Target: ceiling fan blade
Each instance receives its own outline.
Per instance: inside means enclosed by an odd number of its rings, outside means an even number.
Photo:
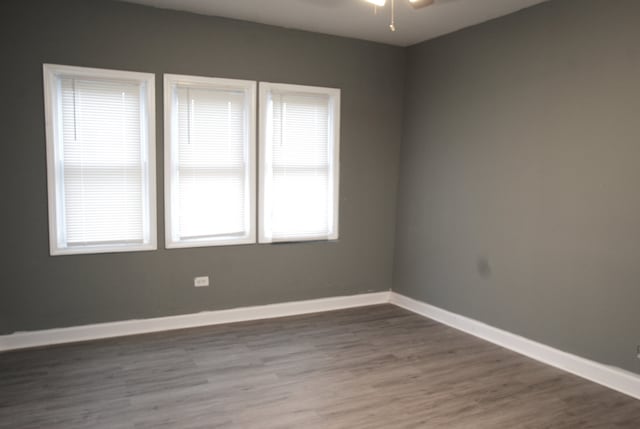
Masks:
[[[429,6],[433,4],[435,0],[409,0],[409,1],[411,5],[414,9],[417,9]]]

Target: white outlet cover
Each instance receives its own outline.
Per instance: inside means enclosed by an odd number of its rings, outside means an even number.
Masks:
[[[204,276],[200,277],[195,277],[194,280],[194,286],[197,287],[208,287],[209,285],[209,276]]]

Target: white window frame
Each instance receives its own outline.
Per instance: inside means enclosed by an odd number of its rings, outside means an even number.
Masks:
[[[337,88],[311,86],[264,82],[260,82],[259,87],[260,106],[259,119],[260,128],[259,149],[259,228],[259,243],[294,242],[337,240],[339,236],[339,200],[340,178],[340,126],[341,90]],[[267,149],[268,139],[268,133],[269,93],[274,90],[295,93],[320,94],[329,96],[330,104],[330,113],[329,122],[331,129],[329,136],[331,140],[329,143],[332,163],[333,195],[333,227],[329,235],[285,238],[273,239],[266,230],[265,223],[265,210],[267,194],[265,188],[265,176],[268,169]]]
[[[45,121],[46,136],[48,194],[49,226],[50,255],[87,254],[157,250],[156,222],[155,123],[155,74],[138,72],[49,64],[43,64]],[[145,239],[143,243],[101,244],[67,247],[63,222],[64,212],[62,195],[63,173],[60,168],[62,151],[61,146],[61,127],[60,123],[58,86],[59,78],[65,76],[116,80],[135,81],[141,85],[141,105],[144,112],[141,116],[142,146],[142,161],[145,174],[145,201],[143,205],[145,216],[143,223]]]
[[[166,249],[251,244],[256,243],[256,117],[257,82],[253,81],[172,74],[164,74],[164,92],[165,166],[165,242]],[[176,158],[177,144],[173,144],[176,140],[177,129],[174,116],[174,89],[177,85],[198,88],[244,90],[247,101],[246,122],[247,149],[246,154],[248,188],[247,197],[248,209],[246,213],[249,231],[248,236],[238,237],[224,237],[213,239],[178,240],[173,238],[177,220],[174,211],[177,206],[173,203],[174,197],[174,165]]]

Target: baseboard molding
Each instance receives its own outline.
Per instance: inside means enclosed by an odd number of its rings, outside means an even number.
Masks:
[[[0,336],[0,352],[12,350],[140,334],[229,323],[290,316],[387,303],[393,304],[539,361],[597,383],[640,400],[640,376],[622,369],[606,365],[577,356],[528,339],[475,320],[393,292],[386,291],[358,295],[326,298],[230,309],[156,318],[105,323],[37,331],[21,332]]]
[[[390,302],[393,304],[498,345],[552,366],[615,390],[640,400],[640,376],[620,368],[609,366],[565,352],[469,318],[402,295],[391,291]]]
[[[23,332],[0,336],[0,351],[4,351],[116,337],[164,331],[228,323],[282,317],[379,304],[389,303],[390,292],[386,291],[348,296],[334,297],[257,306],[246,307],[165,317],[104,323],[46,330]]]

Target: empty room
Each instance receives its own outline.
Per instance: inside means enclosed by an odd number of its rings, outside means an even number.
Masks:
[[[4,0],[1,7],[3,192],[4,248],[0,273],[0,429],[391,428],[640,428],[640,0]]]

